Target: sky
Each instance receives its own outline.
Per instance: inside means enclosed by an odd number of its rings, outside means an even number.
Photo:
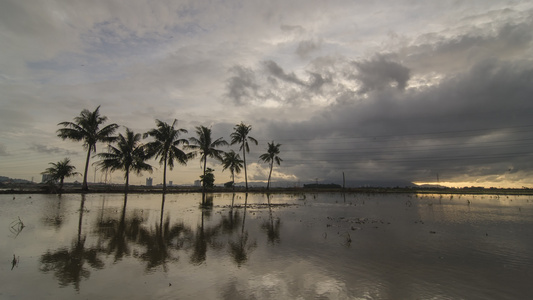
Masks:
[[[253,126],[250,135],[259,141],[247,155],[249,182],[266,182],[270,166],[258,160],[270,142],[280,143],[281,166],[275,166],[272,176],[273,186],[300,186],[306,183],[342,183],[344,173],[347,186],[403,186],[410,183],[437,183],[448,186],[533,187],[533,2],[480,0],[460,1],[364,1],[344,0],[223,1],[75,0],[37,1],[1,0],[0,5],[0,175],[40,182],[42,172],[52,163],[69,157],[78,172],[83,173],[86,153],[81,143],[57,138],[58,123],[72,120],[84,109],[93,110],[100,106],[100,113],[120,126],[119,134],[127,127],[140,134],[154,128],[156,119],[171,123],[177,118],[179,127],[189,131],[182,138],[194,137],[196,125],[210,126],[214,138],[222,137],[228,141],[235,125],[241,122]],[[184,166],[178,165],[167,175],[174,184],[192,184],[203,172],[198,158]],[[154,184],[162,182],[163,168],[153,159],[154,172],[131,177],[131,184],[144,184],[146,177],[154,177]],[[215,184],[231,180],[229,170],[224,171],[218,162],[210,160],[207,165],[215,169]],[[105,182],[105,174],[91,165],[88,182]],[[123,172],[108,174],[107,182],[124,183]],[[106,144],[97,144],[97,152],[106,151]],[[236,182],[245,181],[242,173],[237,175]],[[235,144],[222,150],[239,149]],[[69,179],[82,181],[82,175]]]

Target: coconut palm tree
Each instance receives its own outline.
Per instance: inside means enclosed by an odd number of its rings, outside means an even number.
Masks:
[[[111,142],[115,139],[112,136],[115,131],[119,126],[114,123],[106,126],[100,129],[100,126],[104,124],[108,118],[104,116],[100,116],[99,110],[100,106],[99,106],[92,112],[86,109],[83,109],[79,116],[75,117],[73,122],[62,122],[57,125],[65,127],[57,130],[58,136],[64,140],[69,139],[76,141],[83,141],[83,145],[87,150],[87,156],[86,160],[82,190],[88,191],[87,178],[89,163],[91,152],[96,152],[96,142]]]
[[[248,141],[254,142],[256,146],[259,142],[254,138],[248,135],[252,128],[252,125],[247,125],[242,122],[234,126],[234,131],[231,135],[232,140],[231,141],[231,145],[236,144],[240,144],[239,150],[242,150],[244,164],[245,182],[246,190],[248,190],[247,176],[246,159],[246,153],[251,151],[250,150]]]
[[[174,128],[177,123],[176,118],[171,125],[156,119],[156,123],[157,127],[143,134],[143,139],[149,136],[154,138],[155,140],[146,144],[147,152],[150,157],[160,158],[159,163],[164,166],[163,173],[163,193],[166,193],[166,175],[167,165],[171,171],[174,166],[174,160],[185,166],[189,158],[188,154],[187,154],[178,147],[181,145],[188,145],[188,140],[179,138],[180,134],[187,133],[187,130]]]
[[[282,160],[279,156],[280,151],[279,147],[280,149],[281,144],[275,144],[273,140],[271,143],[268,143],[267,153],[265,153],[260,156],[260,160],[261,160],[266,163],[270,163],[270,169],[267,186],[268,190],[270,186],[270,181],[274,162],[276,162],[279,166]]]
[[[47,182],[55,182],[59,181],[59,191],[61,192],[63,188],[64,179],[73,176],[79,175],[81,174],[75,171],[75,166],[71,165],[69,157],[62,160],[56,163],[48,163],[52,165],[52,166],[48,168],[43,172],[41,174],[49,176]]]
[[[117,146],[109,145],[107,153],[100,153],[97,155],[101,160],[96,163],[105,170],[109,170],[112,172],[116,170],[123,170],[125,173],[125,192],[128,193],[129,179],[130,171],[140,175],[142,171],[147,171],[152,172],[152,167],[145,162],[148,158],[144,146],[140,144],[141,134],[136,134],[128,128],[126,128],[126,135],[119,134],[117,138]]]
[[[197,126],[196,131],[197,137],[193,137],[189,138],[191,144],[186,147],[193,150],[190,156],[200,155],[200,160],[203,165],[203,175],[205,178],[206,172],[206,168],[207,158],[214,158],[222,161],[222,154],[225,152],[216,148],[223,146],[228,146],[228,144],[222,137],[215,140],[212,139],[211,133],[211,129],[204,126]],[[202,185],[203,187],[203,192],[205,192],[205,180]]]
[[[235,180],[235,173],[240,173],[243,166],[243,160],[240,159],[240,155],[235,152],[234,150],[230,150],[230,151],[223,154],[223,158],[222,163],[223,168],[222,171],[229,169],[231,173],[232,177],[233,186],[234,188]]]

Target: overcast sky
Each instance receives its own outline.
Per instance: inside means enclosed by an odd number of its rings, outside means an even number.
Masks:
[[[324,1],[320,0],[282,1],[167,1],[1,0],[0,8],[0,175],[38,181],[49,163],[70,157],[79,172],[83,172],[85,151],[80,143],[57,138],[58,122],[73,120],[83,109],[93,110],[101,104],[100,112],[113,122],[141,133],[155,127],[155,118],[169,123],[178,118],[178,126],[189,131],[183,138],[193,136],[195,125],[211,126],[215,138],[224,137],[229,141],[233,126],[241,121],[252,126],[251,135],[260,141],[247,156],[250,181],[266,181],[269,167],[258,160],[270,140],[281,144],[282,165],[274,168],[273,181],[341,183],[343,171],[349,185],[375,184],[392,185],[414,182],[437,182],[457,186],[533,187],[533,1],[406,1]],[[202,172],[198,159],[177,167],[167,177],[176,184],[191,184]],[[162,168],[152,160],[156,172],[131,179],[132,184],[143,184],[149,175],[159,184],[162,179]],[[228,181],[231,174],[212,161],[217,183]],[[104,181],[103,175],[92,167],[88,181]],[[113,183],[123,182],[123,174],[116,172],[111,179]],[[105,145],[97,145],[97,151],[105,151]]]

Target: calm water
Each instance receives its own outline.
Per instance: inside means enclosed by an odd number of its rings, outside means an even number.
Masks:
[[[269,201],[266,195],[216,194],[205,200],[214,204],[209,208],[200,209],[201,194],[167,195],[162,208],[162,195],[129,195],[125,207],[123,195],[90,194],[86,195],[0,195],[0,299],[533,299],[533,196],[386,195],[336,194],[271,195]]]

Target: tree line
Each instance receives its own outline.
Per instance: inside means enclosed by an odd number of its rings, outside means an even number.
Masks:
[[[211,128],[204,126],[195,126],[195,136],[186,139],[180,136],[189,132],[185,129],[177,128],[177,119],[171,124],[155,119],[156,127],[142,134],[134,132],[125,126],[125,134],[114,135],[121,126],[114,123],[106,125],[107,117],[100,115],[100,105],[93,112],[83,108],[80,114],[71,121],[60,122],[57,126],[62,126],[57,132],[58,137],[83,143],[83,146],[87,151],[82,187],[83,192],[88,190],[87,177],[91,154],[100,160],[94,163],[103,170],[110,171],[124,171],[125,192],[128,193],[129,176],[132,172],[139,175],[144,171],[153,172],[153,167],[146,161],[155,158],[163,168],[163,193],[166,193],[166,182],[167,168],[172,170],[176,164],[186,165],[189,160],[199,157],[204,170],[201,179],[203,192],[214,183],[213,170],[206,167],[208,158],[217,160],[222,164],[223,170],[229,169],[232,179],[230,186],[234,187],[235,179],[235,173],[240,173],[244,168],[245,187],[248,191],[246,153],[250,153],[250,144],[258,145],[258,141],[249,135],[253,127],[242,122],[234,126],[229,144],[223,137],[213,139]],[[51,167],[47,168],[42,174],[47,175],[49,183],[59,184],[58,191],[62,191],[64,179],[79,174],[72,165],[68,157],[56,163],[50,163]],[[280,165],[282,160],[279,156],[281,144],[272,141],[268,143],[266,152],[258,157],[263,162],[269,164],[270,169],[267,184],[269,190],[274,163]],[[233,150],[226,152],[219,148],[237,144],[242,152],[242,157]],[[107,152],[96,153],[96,143],[107,143]],[[141,142],[147,138],[152,139],[146,143]]]

